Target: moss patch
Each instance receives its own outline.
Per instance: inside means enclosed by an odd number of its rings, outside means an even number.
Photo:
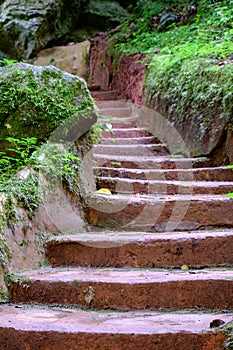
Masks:
[[[52,67],[37,67],[21,64],[17,64],[3,68],[0,72],[0,93],[1,97],[0,104],[0,138],[4,138],[10,136],[18,138],[27,137],[37,137],[39,141],[45,140],[56,127],[69,118],[73,117],[78,118],[89,117],[94,108],[93,101],[89,93],[83,80],[69,74],[64,73],[58,69]]]

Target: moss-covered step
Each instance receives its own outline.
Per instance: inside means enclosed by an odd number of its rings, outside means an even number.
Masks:
[[[140,232],[115,232],[104,230],[101,232],[79,233],[70,235],[61,235],[50,239],[46,245],[47,256],[49,263],[53,266],[83,266],[102,267],[106,266],[119,267],[162,267],[181,268],[181,266],[186,265],[190,268],[209,266],[218,266],[233,265],[233,230],[219,230],[183,232],[150,233]]]

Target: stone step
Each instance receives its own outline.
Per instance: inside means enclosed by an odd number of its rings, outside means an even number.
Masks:
[[[162,169],[175,169],[177,172],[177,169],[185,169],[189,171],[193,168],[199,168],[203,166],[208,166],[209,161],[206,157],[198,158],[187,158],[172,156],[157,157],[153,156],[142,156],[144,157],[136,156],[122,156],[114,155],[116,156],[99,154],[98,155],[96,151],[94,158],[94,167],[105,167],[110,168],[108,167],[119,168],[126,168],[135,169],[143,171],[143,169],[151,169],[155,170]]]
[[[233,181],[233,170],[223,166],[223,167],[200,168],[184,169],[140,169],[122,168],[110,167],[112,168],[104,167],[94,167],[93,170],[96,175],[105,177],[109,176],[110,177],[125,178],[141,180],[162,180],[173,181],[171,180],[189,181],[193,180],[200,181]]]
[[[123,108],[132,109],[133,107],[132,103],[128,101],[124,100],[117,99],[119,100],[97,101],[96,102],[96,103],[99,109],[112,109],[116,108],[118,109]]]
[[[91,225],[123,231],[125,230],[129,231],[136,230],[140,232],[144,230],[153,232],[162,231],[178,230],[182,231],[213,227],[233,227],[233,221],[232,217],[233,207],[233,198],[229,198],[225,195],[170,195],[126,194],[107,195],[99,194],[94,194],[87,199],[86,218]]]
[[[113,193],[125,193],[133,194],[137,193],[160,194],[167,194],[171,195],[180,193],[181,194],[224,194],[233,193],[233,182],[220,181],[216,182],[212,181],[185,181],[143,180],[128,179],[105,177],[100,177],[100,176],[96,178],[97,188],[107,188]]]
[[[229,310],[233,309],[233,270],[225,268],[184,271],[180,270],[154,269],[143,269],[91,268],[84,267],[68,268],[54,268],[49,267],[22,272],[10,286],[11,300],[14,302],[52,304],[60,304],[76,305],[79,307],[99,309],[130,310],[140,310],[149,309],[153,310],[164,309],[184,309],[191,308],[224,309]]]
[[[101,116],[112,116],[116,117],[120,119],[123,118],[132,117],[132,106],[123,107],[117,108],[107,108],[104,106],[102,106],[98,105],[99,109],[99,112]]]
[[[76,309],[52,308],[32,308],[22,305],[18,308],[13,306],[4,306],[0,308],[0,334],[2,350],[22,350],[26,349],[41,350],[71,350],[104,349],[127,350],[143,349],[166,350],[192,350],[203,349],[207,350],[222,349],[227,338],[223,326],[216,328],[212,328],[219,319],[226,325],[232,321],[233,314],[220,313],[182,312],[171,312],[167,313],[150,311],[116,312],[105,311],[104,313]]]
[[[125,127],[117,128],[112,128],[111,130],[107,130],[103,131],[103,137],[108,138],[128,138],[129,140],[129,144],[131,138],[140,137],[147,137],[152,135],[145,130],[145,129],[132,126],[129,128]]]
[[[112,145],[99,144],[94,147],[94,154],[96,153],[105,155],[130,156],[152,156],[152,155],[156,156],[160,155],[161,156],[170,154],[169,153],[165,144],[156,144],[134,145],[116,145],[112,144]]]
[[[91,94],[94,99],[98,101],[116,100],[118,99],[118,95],[117,91],[113,90],[114,91],[91,91]]]
[[[104,144],[105,145],[109,144],[112,145],[138,145],[155,143],[159,143],[159,140],[153,136],[144,136],[142,137],[134,137],[130,138],[130,140],[127,138],[103,138],[101,141],[100,145]]]
[[[99,122],[104,125],[107,123],[112,125],[112,129],[132,129],[132,127],[135,131],[137,128],[137,126],[135,126],[131,123],[129,118],[121,119],[123,120],[119,121],[119,118],[115,119],[114,120],[112,116],[112,118],[108,119],[99,118]],[[130,141],[129,139],[129,143],[130,145]]]
[[[48,241],[46,246],[47,252],[47,257],[50,264],[54,266],[83,266],[102,267],[106,266],[117,267],[161,267],[180,268],[183,264],[187,265],[191,268],[199,267],[233,265],[233,230],[218,230],[206,231],[202,231],[182,232],[150,233],[140,232],[116,232],[104,231],[97,233],[92,232],[88,233],[81,233],[69,235],[56,236]]]

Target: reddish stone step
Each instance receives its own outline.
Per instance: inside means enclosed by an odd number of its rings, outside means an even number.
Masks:
[[[90,350],[104,349],[125,350],[145,349],[158,350],[195,350],[200,349],[211,350],[222,349],[227,337],[223,328],[210,328],[210,325],[214,324],[215,320],[219,319],[226,324],[232,320],[232,314],[173,313],[163,313],[147,311],[143,312],[142,311],[123,313],[111,312],[99,313],[92,311],[84,311],[80,310],[59,308],[53,309],[29,308],[22,305],[21,308],[9,307],[1,307],[0,312],[0,328],[1,350],[22,350],[26,349],[41,350]]]
[[[96,103],[99,109],[108,109],[119,108],[117,109],[124,108],[131,109],[133,108],[133,104],[130,102],[123,99],[119,99],[117,100],[110,100],[106,101],[102,100],[103,101],[96,101]]]
[[[106,144],[115,145],[119,145],[117,144],[124,145],[138,145],[155,143],[159,143],[159,140],[156,138],[152,136],[145,136],[141,137],[134,137],[130,138],[130,140],[126,138],[103,138],[101,141],[100,145],[108,145]]]
[[[112,116],[120,118],[118,119],[129,117],[133,116],[132,115],[132,106],[127,106],[123,108],[107,108],[103,106],[99,106],[100,115],[105,116]]]
[[[207,181],[174,181],[144,180],[126,179],[106,177],[97,177],[97,188],[107,188],[113,193],[129,193],[131,194],[136,193],[163,194],[167,194],[171,195],[180,193],[181,194],[225,194],[233,192],[233,182]]]
[[[68,304],[77,305],[80,307],[100,309],[133,310],[149,309],[154,310],[166,308],[167,309],[205,308],[210,309],[233,309],[233,271],[228,269],[202,270],[183,271],[179,270],[138,269],[94,268],[83,268],[45,268],[23,272],[16,282],[11,285],[10,290],[13,302],[34,302],[46,304]]]
[[[89,197],[88,201],[87,218],[90,224],[107,228],[111,228],[119,230],[136,230],[141,232],[142,230],[153,231],[188,230],[211,227],[233,227],[232,215],[233,209],[233,199],[223,195],[153,195],[125,195],[121,194],[113,195],[103,195],[97,194]]]
[[[116,100],[118,99],[118,95],[117,91],[113,90],[114,91],[91,91],[91,93],[92,97],[98,101]]]
[[[193,180],[200,181],[233,181],[233,170],[226,167],[199,168],[183,169],[139,169],[121,168],[114,167],[110,168],[106,167],[94,167],[94,171],[98,176],[102,176],[104,177],[108,176],[112,177],[123,178],[149,180],[165,180],[172,181],[172,180],[189,181]]]
[[[124,119],[123,121],[119,121],[119,118],[116,120],[112,118],[108,119],[99,118],[99,122],[103,124],[103,125],[110,124],[111,124],[112,129],[129,129],[134,128],[135,131],[138,128],[131,123],[130,119]],[[128,144],[130,144],[130,139],[128,139]],[[103,143],[101,141],[101,143],[97,145],[99,146]]]
[[[134,267],[174,267],[178,268],[185,264],[191,267],[216,266],[233,265],[233,231],[212,231],[208,231],[164,233],[123,232],[111,232],[107,231],[99,233],[92,233],[58,236],[47,242],[47,256],[50,264],[54,266],[83,266],[102,267],[106,266],[119,267],[131,266]]]
[[[160,155],[160,156],[169,154],[165,144],[157,144],[135,145],[107,145],[101,144],[95,147],[94,148],[94,154],[96,153],[106,155],[110,155],[115,156],[113,155],[122,156],[141,156],[139,157],[145,156]]]
[[[113,128],[110,130],[103,131],[103,137],[108,138],[118,138],[118,137],[122,138],[126,138],[128,139],[138,137],[143,137],[152,136],[146,130],[142,128],[139,128],[132,126],[129,128]]]
[[[198,168],[205,165],[209,162],[207,158],[186,158],[167,156],[162,157],[148,156],[144,157],[136,156],[129,156],[107,155],[97,154],[97,150],[94,157],[95,161],[95,166],[102,167],[128,168],[135,169],[139,169],[142,171],[145,169],[151,169],[155,170],[162,169],[179,169],[188,169],[188,171],[193,168]]]

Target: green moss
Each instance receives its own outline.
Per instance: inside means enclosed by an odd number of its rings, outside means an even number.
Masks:
[[[1,303],[5,303],[9,302],[10,298],[10,296],[9,292],[8,292],[0,286],[0,305]]]
[[[81,117],[90,116],[90,113],[93,108],[93,102],[82,81],[70,75],[66,75],[60,70],[50,67],[30,69],[28,66],[15,64],[2,71],[0,78],[0,93],[1,97],[0,104],[0,123],[2,127],[0,133],[0,139],[9,136],[18,138],[25,137],[36,137],[40,140],[44,140],[55,128],[67,119],[75,116],[76,118]]]
[[[177,59],[173,58],[169,55],[155,58],[148,71],[146,82],[147,95],[149,99],[154,99],[158,101],[162,99],[164,104],[170,107],[166,109],[166,114],[170,120],[177,120],[184,121],[188,118],[192,118],[201,119],[202,123],[208,123],[214,110],[219,116],[227,121],[229,125],[233,123],[233,108],[232,104],[233,94],[233,64],[228,64],[219,66],[217,61],[212,59],[207,60],[202,58],[198,59],[184,58]]]

